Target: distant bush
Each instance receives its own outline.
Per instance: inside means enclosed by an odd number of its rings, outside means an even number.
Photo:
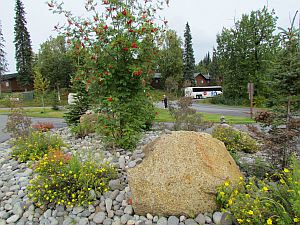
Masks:
[[[12,108],[10,114],[8,115],[8,119],[6,125],[4,129],[6,132],[10,133],[11,137],[16,138],[24,138],[29,135],[30,131],[31,119],[28,117],[27,116],[23,108],[15,107],[17,108]]]
[[[177,106],[175,106],[171,104],[169,106],[170,115],[174,118],[175,122],[173,128],[175,130],[185,130],[194,131],[203,130],[207,128],[212,126],[212,124],[207,122],[204,122],[202,117],[196,110],[191,108],[192,104],[192,98],[186,97],[181,97],[177,102]]]
[[[48,153],[48,149],[50,148],[54,148],[59,149],[64,146],[66,146],[66,145],[59,136],[55,135],[51,135],[51,134],[47,132],[45,133],[37,131],[33,131],[35,132],[30,132],[28,136],[15,139],[12,143],[13,144],[12,153],[12,157],[16,158],[17,160],[21,162],[25,162],[31,160],[33,161],[38,160],[43,157],[43,155]]]
[[[224,143],[228,151],[232,152],[233,153],[240,151],[242,151],[248,153],[253,153],[258,151],[259,147],[256,141],[246,133],[233,128],[229,126],[225,126],[221,125],[213,129],[212,135],[213,137],[218,139]]]
[[[28,196],[32,199],[37,206],[41,206],[50,203],[71,207],[75,206],[88,205],[95,201],[97,197],[99,197],[110,189],[108,185],[110,179],[115,179],[117,175],[115,168],[108,164],[98,164],[93,161],[80,162],[77,157],[66,154],[59,150],[51,149],[48,155],[45,155],[35,166],[34,172],[38,175],[34,179],[30,180],[30,185],[26,186],[29,192]]]
[[[248,101],[246,101],[243,99],[239,98],[231,99],[224,97],[224,95],[219,95],[209,99],[210,101],[210,103],[215,104],[232,105],[238,106],[243,105],[248,105]]]

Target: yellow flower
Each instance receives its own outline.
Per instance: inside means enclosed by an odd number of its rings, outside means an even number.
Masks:
[[[225,193],[224,192],[220,192],[221,197],[224,197]]]
[[[265,186],[261,189],[266,192],[269,190],[268,187]]]
[[[238,219],[236,220],[240,223],[243,223],[243,219]]]
[[[299,222],[299,220],[296,216],[294,219],[295,224],[297,222]]]
[[[231,199],[228,200],[228,205],[232,205],[233,204],[233,200]]]
[[[268,218],[267,223],[268,225],[272,225],[273,223],[272,224],[272,219],[270,218]]]
[[[59,164],[62,165],[63,164],[61,160]]]
[[[287,173],[291,172],[288,170],[290,169],[285,168],[284,167],[284,172]]]
[[[253,215],[254,214],[252,210],[250,210],[247,212],[249,215]]]
[[[226,186],[229,186],[229,181],[227,181],[223,184]]]
[[[242,177],[238,178],[242,181],[245,179]]]
[[[48,185],[47,184],[43,187],[48,188]]]
[[[286,184],[285,183],[284,179],[280,179],[280,181],[282,184]]]

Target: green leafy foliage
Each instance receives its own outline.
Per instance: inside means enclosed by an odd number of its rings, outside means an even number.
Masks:
[[[254,153],[258,151],[259,149],[257,142],[246,133],[233,128],[227,125],[226,126],[222,125],[215,127],[212,133],[212,137],[216,138],[224,143],[228,151],[232,153],[237,153],[235,152],[241,151],[249,153]]]
[[[131,148],[134,146],[135,138],[147,124],[152,124],[149,119],[153,118],[154,112],[152,105],[147,96],[147,82],[152,75],[159,48],[158,45],[161,41],[161,35],[162,27],[157,25],[157,20],[155,15],[159,7],[163,5],[161,0],[141,2],[137,0],[131,1],[105,1],[101,4],[92,5],[92,1],[87,2],[86,9],[93,9],[94,14],[92,18],[80,18],[72,16],[70,12],[63,10],[61,6],[54,1],[49,4],[51,9],[55,8],[56,12],[67,15],[68,25],[63,32],[67,34],[67,41],[73,48],[78,60],[77,66],[79,70],[73,79],[85,85],[85,89],[89,96],[98,109],[99,114],[99,132],[122,147]],[[68,123],[76,123],[78,120],[83,108],[79,107],[69,114]],[[98,14],[97,11],[103,10],[104,14]]]
[[[13,103],[10,101],[8,101],[10,106],[14,107],[11,110],[9,116],[8,114],[8,119],[6,125],[4,129],[6,132],[10,133],[11,137],[16,138],[22,137],[20,138],[26,138],[29,134],[30,130],[31,120],[26,114],[23,108],[19,107],[12,106]]]
[[[212,124],[208,122],[204,122],[202,116],[196,112],[196,110],[191,108],[192,102],[192,98],[186,97],[185,97],[178,99],[177,106],[171,105],[169,107],[169,111],[171,116],[174,118],[175,122],[173,128],[175,130],[185,130],[194,131],[203,130],[211,126],[212,126]]]
[[[46,205],[50,203],[71,207],[91,204],[103,193],[107,192],[109,188],[108,184],[110,179],[116,178],[117,174],[115,168],[108,164],[98,164],[91,160],[86,161],[82,164],[76,156],[72,156],[55,149],[51,149],[47,155],[46,155],[34,166],[37,176],[30,181],[30,185],[26,186],[29,193],[28,195],[34,202],[38,206]]]
[[[83,82],[77,80],[73,80],[73,90],[77,93],[74,97],[74,103],[67,106],[67,110],[68,110],[64,117],[66,121],[69,126],[76,126],[79,122],[80,117],[90,108],[91,103],[91,99],[88,93],[85,88],[85,86]]]
[[[97,126],[98,119],[98,115],[96,114],[85,114],[81,116],[80,121],[81,122],[76,125],[71,127],[71,131],[78,137],[84,137],[92,133],[95,133]]]
[[[49,148],[54,148],[59,149],[64,146],[66,146],[66,144],[62,141],[60,137],[56,135],[52,135],[48,132],[43,132],[35,131],[31,132],[30,132],[28,136],[18,138],[12,141],[13,148],[12,149],[11,156],[21,162],[26,162],[30,160],[33,161],[41,159],[44,155],[48,153]]]
[[[49,81],[49,87],[51,90],[56,89],[63,87],[67,88],[70,84],[71,77],[75,72],[75,56],[71,50],[67,48],[67,44],[64,36],[57,36],[56,38],[52,38],[52,37],[41,45],[35,64],[35,66],[43,75],[43,77]]]
[[[34,74],[34,89],[37,96],[41,101],[42,103],[43,108],[45,108],[45,96],[49,85],[49,81],[45,78],[44,78],[40,72],[41,71],[35,71]]]
[[[237,186],[231,186],[229,181],[227,181],[217,189],[217,201],[222,208],[232,214],[239,224],[259,225],[262,224],[275,224],[286,225],[299,224],[300,218],[300,202],[299,198],[300,192],[300,171],[299,162],[294,158],[292,168],[290,169],[285,168],[281,173],[262,180],[256,180],[255,178],[251,178],[247,181],[241,178],[241,180]],[[271,178],[276,178],[276,182]]]
[[[181,83],[183,78],[183,66],[182,51],[181,47],[182,43],[181,39],[177,35],[175,31],[171,30],[169,30],[166,34],[164,41],[163,48],[160,52],[158,63],[159,65],[159,70],[161,74],[161,82],[165,84],[165,88],[168,90],[170,89],[167,84],[166,81],[171,78],[175,82],[177,82],[177,87],[179,82],[180,83]]]
[[[251,12],[249,15],[244,14],[240,20],[236,22],[234,28],[224,29],[222,31],[217,37],[217,44],[216,53],[218,65],[218,76],[222,74],[223,85],[222,83],[224,97],[233,101],[235,99],[248,99],[247,86],[247,82],[254,82],[255,96],[263,96],[268,97],[271,91],[270,86],[265,81],[271,79],[268,76],[268,71],[272,66],[272,62],[276,57],[279,47],[278,36],[274,34],[276,27],[276,18],[273,11],[269,11],[265,6],[263,9]]]

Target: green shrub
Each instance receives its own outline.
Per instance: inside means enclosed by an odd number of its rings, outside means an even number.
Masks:
[[[234,105],[238,106],[243,105],[248,105],[249,101],[245,101],[244,99],[240,98],[227,98],[223,96],[225,95],[219,95],[217,96],[216,96],[212,98],[210,98],[210,102],[213,104],[217,104],[230,105]]]
[[[240,224],[258,225],[265,224],[275,224],[286,225],[299,224],[300,220],[300,171],[299,162],[294,161],[292,169],[286,169],[281,173],[275,176],[279,180],[275,182],[270,178],[274,178],[275,175],[263,180],[257,180],[254,178],[249,179],[246,183],[242,178],[237,187],[231,186],[229,181],[227,181],[217,189],[217,201],[223,210],[231,213],[238,222]]]
[[[59,149],[63,146],[67,146],[63,142],[60,137],[56,135],[52,135],[48,132],[44,132],[32,131],[34,132],[30,132],[28,136],[15,139],[12,143],[13,144],[12,153],[12,157],[16,158],[17,160],[21,162],[25,162],[31,160],[33,161],[38,160],[43,157],[43,155],[47,153],[49,148],[54,148]]]
[[[229,126],[218,126],[213,130],[212,135],[213,137],[218,139],[224,143],[228,151],[232,152],[233,153],[240,151],[251,153],[257,152],[259,149],[259,147],[256,141],[247,134],[247,133],[239,131]]]
[[[10,114],[8,115],[8,119],[4,130],[9,133],[10,133],[11,137],[16,138],[20,137],[24,138],[28,136],[30,131],[31,121],[32,120],[28,117],[27,116],[23,108],[19,107],[15,107],[17,108],[12,108]]]
[[[113,99],[112,97],[107,98],[106,102],[103,102],[101,108],[98,113],[99,117],[97,127],[97,132],[105,137],[103,139],[108,146],[117,146],[123,148],[127,150],[131,150],[135,148],[138,141],[140,137],[142,131],[150,128],[154,119],[155,115],[153,104],[150,98],[142,92],[142,96],[138,96],[134,99],[129,101],[130,100],[123,101],[117,98]]]
[[[48,155],[46,155],[36,164],[34,173],[38,173],[36,177],[30,181],[30,185],[26,186],[29,192],[28,196],[35,202],[38,207],[50,203],[72,207],[75,206],[86,205],[90,204],[103,193],[108,191],[109,187],[108,184],[110,179],[116,179],[117,173],[115,169],[107,163],[99,165],[92,161],[87,161],[83,163],[80,162],[77,157],[65,154],[59,150],[50,150]]]
[[[175,130],[179,130],[198,131],[199,129],[203,130],[207,128],[212,126],[212,124],[210,123],[204,122],[201,114],[198,114],[196,110],[191,108],[192,104],[192,98],[186,97],[181,97],[177,102],[177,106],[170,104],[169,109],[170,115],[174,118],[175,122],[173,128]]]
[[[83,137],[89,135],[87,134],[95,133],[97,125],[98,119],[98,115],[96,114],[85,114],[80,117],[80,123],[76,124],[78,125],[71,126],[71,132],[75,134],[78,137]]]

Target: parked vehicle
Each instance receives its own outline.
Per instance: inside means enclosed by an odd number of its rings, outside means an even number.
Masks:
[[[213,97],[222,94],[222,87],[220,86],[205,86],[203,87],[186,87],[185,90],[185,96],[187,97],[191,97],[195,99],[202,99],[210,97]]]

